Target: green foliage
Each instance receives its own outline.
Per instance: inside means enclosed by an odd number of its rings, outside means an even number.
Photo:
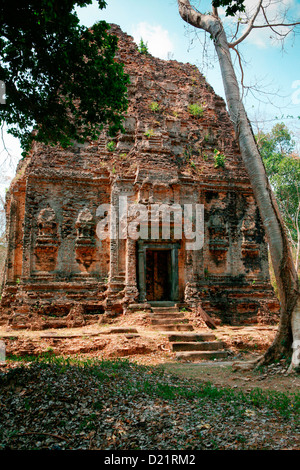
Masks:
[[[96,391],[96,382],[101,392],[109,386],[110,397],[124,397],[133,399],[137,396],[146,398],[160,398],[171,402],[180,398],[210,401],[212,406],[222,401],[222,406],[230,407],[230,413],[234,412],[244,418],[261,409],[266,413],[276,411],[283,417],[288,418],[299,413],[300,405],[300,398],[299,393],[290,394],[276,391],[265,391],[256,387],[246,393],[242,390],[237,390],[226,387],[218,387],[208,382],[194,382],[182,377],[179,384],[177,375],[164,374],[164,367],[151,367],[135,364],[126,359],[100,360],[98,358],[62,357],[49,352],[45,352],[38,356],[27,356],[17,357],[9,355],[8,361],[18,361],[25,364],[8,372],[7,377],[1,378],[2,384],[10,380],[10,376],[14,376],[14,384],[18,381],[17,385],[21,386],[25,376],[31,373],[40,375],[43,368],[51,377],[62,375],[70,377],[77,376],[79,370],[83,378],[94,380],[93,390]],[[101,410],[105,403],[102,395],[98,394],[94,402],[93,410]],[[46,391],[50,398],[54,396],[50,386]],[[32,363],[25,368],[26,361]]]
[[[107,143],[107,147],[106,145],[108,151],[112,152],[116,149],[116,145],[115,142],[111,141]]]
[[[223,7],[225,8],[226,16],[233,16],[237,13],[240,12],[244,12],[245,10],[244,0],[213,0],[211,4],[215,7]]]
[[[213,156],[215,163],[215,168],[224,167],[225,167],[226,156],[222,153],[216,149],[214,149],[214,158]]]
[[[138,48],[139,52],[142,54],[147,55],[149,53],[148,48],[148,43],[145,43],[142,38],[141,38]]]
[[[91,4],[92,0],[30,0],[26,2],[16,2],[13,9],[8,2],[1,2],[0,11],[0,79],[6,83],[6,104],[0,107],[0,122],[6,122],[9,133],[20,139],[24,156],[28,151],[33,140],[66,148],[75,141],[83,142],[89,138],[96,139],[105,125],[109,126],[109,135],[115,135],[118,130],[122,129],[122,115],[127,110],[126,86],[130,78],[124,74],[123,67],[114,60],[117,47],[117,37],[109,34],[109,25],[103,21],[98,22],[90,29],[80,25],[74,8]],[[107,3],[103,0],[98,0],[99,7],[103,9]]]
[[[190,104],[188,107],[189,113],[193,116],[199,118],[197,117],[202,117],[204,112],[203,107],[197,103],[193,103],[195,104]]]
[[[269,133],[259,132],[256,137],[257,142],[265,167],[268,177],[276,198],[292,241],[298,242],[298,228],[300,224],[299,203],[300,205],[300,158],[298,154],[295,150],[295,143],[288,128],[282,123],[277,123]]]
[[[150,105],[150,107],[151,111],[155,112],[159,112],[160,108],[158,103],[156,102],[152,102]]]
[[[143,134],[148,138],[149,138],[153,136],[154,135],[154,131],[153,129],[149,129]]]
[[[284,123],[277,123],[272,129],[270,133],[259,132],[256,137],[257,142],[259,147],[260,153],[263,159],[268,175],[275,175],[278,171],[278,166],[281,161],[283,157],[290,155],[293,151],[295,147],[295,143],[292,138],[290,132]]]

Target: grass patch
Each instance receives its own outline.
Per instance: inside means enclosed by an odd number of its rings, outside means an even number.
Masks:
[[[4,411],[0,425],[0,449],[22,450],[59,448],[63,450],[89,449],[94,450],[131,450],[156,449],[160,450],[217,449],[274,449],[296,445],[299,422],[300,399],[298,394],[289,395],[278,392],[266,392],[255,388],[249,393],[228,388],[218,387],[198,379],[182,378],[168,372],[161,366],[141,366],[125,359],[107,360],[59,357],[51,355],[42,355],[34,358],[29,356],[22,358],[20,362],[0,376],[0,401]],[[23,421],[20,429],[20,415]]]
[[[203,382],[198,379],[182,378],[169,372],[165,372],[162,366],[144,366],[136,364],[125,359],[105,360],[100,360],[96,358],[85,359],[78,357],[66,357],[56,356],[50,351],[37,356],[11,357],[7,361],[16,361],[23,363],[21,367],[29,368],[35,364],[39,364],[41,368],[48,368],[54,370],[58,374],[62,374],[78,368],[85,374],[92,376],[100,383],[115,384],[110,391],[111,395],[117,395],[155,397],[170,401],[177,399],[200,400],[209,400],[216,403],[221,401],[229,404],[235,408],[251,407],[255,409],[265,408],[278,411],[282,416],[287,418],[293,413],[299,414],[300,408],[300,393],[286,393],[274,391],[267,391],[257,388],[247,392],[230,388],[218,387],[208,382]]]

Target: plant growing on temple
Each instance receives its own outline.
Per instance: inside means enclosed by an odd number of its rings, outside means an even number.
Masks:
[[[194,117],[198,118],[203,116],[204,111],[202,106],[197,103],[196,103],[188,105],[188,109],[189,113]]]
[[[149,130],[145,131],[144,135],[148,138],[152,137],[154,134],[155,134],[153,129],[147,129]]]
[[[225,166],[226,156],[218,150],[216,149],[214,149],[214,156],[215,168],[219,168],[220,167],[224,168]]]
[[[139,52],[142,54],[147,55],[149,53],[148,48],[148,44],[144,42],[142,38],[141,38],[138,48]]]
[[[6,123],[9,133],[20,139],[24,157],[30,148],[33,140],[66,148],[75,141],[82,142],[88,139],[96,139],[104,126],[108,126],[110,135],[115,135],[122,127],[123,114],[127,109],[127,100],[126,95],[129,79],[123,70],[123,66],[115,61],[115,54],[117,50],[117,37],[109,33],[110,26],[102,20],[89,29],[80,25],[74,8],[91,4],[92,0],[30,0],[15,2],[13,9],[9,2],[1,2],[0,11],[0,80],[6,84],[6,104],[0,106],[0,123]],[[98,0],[99,9],[103,9],[106,5],[105,0]]]
[[[116,148],[116,146],[115,142],[111,141],[107,143],[107,149],[109,152],[113,152]]]
[[[156,102],[152,102],[150,105],[150,107],[151,111],[155,112],[159,112],[160,111],[160,107],[158,103]]]

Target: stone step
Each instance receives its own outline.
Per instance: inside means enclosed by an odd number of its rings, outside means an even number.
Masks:
[[[224,349],[224,343],[220,341],[211,341],[207,342],[204,341],[200,342],[179,342],[171,343],[172,349],[174,352],[181,351],[215,351]]]
[[[212,341],[216,339],[215,335],[211,333],[179,333],[177,334],[170,334],[168,338],[170,343],[179,342],[193,342],[208,341]]]
[[[123,327],[112,327],[108,332],[108,333],[113,334],[132,333],[137,334],[138,332],[136,328],[132,328],[128,327],[129,328]]]
[[[185,318],[185,315],[182,313],[174,313],[170,312],[172,313],[154,313],[150,314],[150,318],[153,319],[172,319],[176,320],[177,319],[181,319]]]
[[[160,319],[152,318],[151,320],[151,324],[154,325],[166,325],[178,323],[179,324],[188,323],[189,321],[189,320],[183,317],[184,318],[174,319],[176,318],[166,319],[164,318]]]
[[[175,306],[175,302],[171,301],[151,301],[148,303],[152,306],[150,307],[173,307]]]
[[[152,307],[152,311],[154,314],[163,313],[180,313],[177,307]]]
[[[229,354],[224,350],[219,350],[215,351],[187,351],[177,352],[176,354],[176,358],[180,360],[196,361],[199,360],[209,360],[226,358]]]
[[[170,324],[164,325],[165,324],[157,325],[151,325],[152,328],[156,330],[159,330],[163,332],[168,333],[174,331],[193,331],[193,326],[189,324],[182,324],[172,323],[174,324]]]

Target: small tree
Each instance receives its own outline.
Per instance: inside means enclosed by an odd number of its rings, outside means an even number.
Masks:
[[[142,54],[148,55],[147,54],[149,53],[148,48],[148,43],[145,43],[142,38],[141,38],[138,48],[139,52]]]
[[[114,60],[117,47],[117,37],[109,33],[110,26],[102,20],[89,29],[79,24],[79,20],[74,10],[76,6],[85,7],[93,0],[29,0],[14,2],[2,1],[0,5],[0,80],[6,84],[6,104],[0,104],[0,123],[6,122],[8,132],[20,139],[24,155],[29,150],[33,139],[48,144],[58,144],[65,148],[75,141],[82,142],[88,138],[96,139],[104,126],[108,125],[110,134],[114,134],[122,128],[123,114],[127,107],[126,91],[129,78],[124,74],[122,65]],[[104,8],[107,3],[103,0],[98,0],[99,8]]]
[[[294,248],[294,254],[295,266],[297,273],[299,268],[300,244],[300,157],[295,150],[295,143],[288,128],[282,123],[277,123],[269,133],[259,132],[256,136],[261,155],[263,159],[268,177],[279,205],[286,227],[289,239]]]

